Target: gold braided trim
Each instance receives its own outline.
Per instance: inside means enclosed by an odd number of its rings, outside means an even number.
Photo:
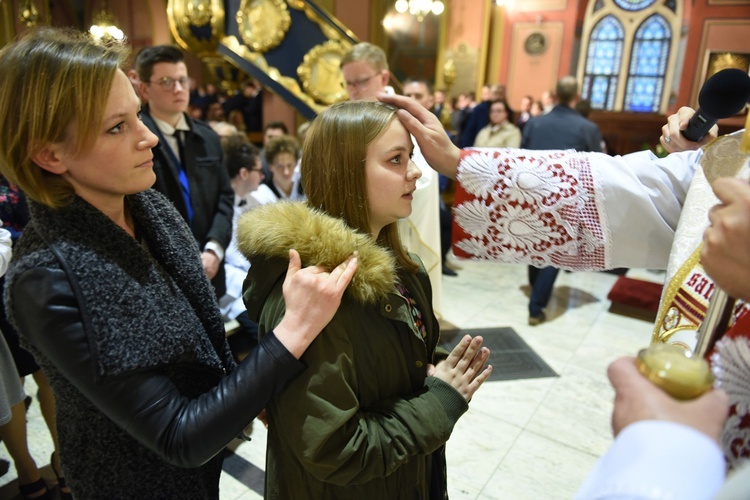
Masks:
[[[699,265],[701,252],[703,244],[701,243],[698,247],[678,270],[667,285],[654,328],[652,338],[652,343],[663,342],[667,342],[672,335],[681,330],[691,329],[689,325],[680,325],[674,328],[668,330],[664,329],[664,321],[668,312],[671,308],[677,294],[685,282],[688,275]],[[697,328],[696,324],[692,329]]]

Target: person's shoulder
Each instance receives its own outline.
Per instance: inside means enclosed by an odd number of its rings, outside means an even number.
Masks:
[[[201,138],[205,144],[209,144],[214,153],[223,153],[223,149],[221,145],[221,141],[220,137],[217,133],[208,123],[198,119],[194,119],[186,115],[186,117],[193,133]]]
[[[219,136],[209,124],[205,121],[186,116],[187,120],[194,132],[204,135],[214,137],[219,141]]]
[[[503,124],[503,128],[510,131],[516,132],[521,132],[521,130],[516,124],[509,122],[511,121],[507,121]]]
[[[140,118],[143,123],[153,132],[156,128],[156,125],[150,113],[148,106],[146,104],[141,111]]]
[[[260,205],[271,203],[278,201],[278,199],[269,186],[265,184],[260,184],[257,189],[249,195]]]

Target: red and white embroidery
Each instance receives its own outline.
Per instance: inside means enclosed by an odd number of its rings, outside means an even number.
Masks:
[[[457,178],[463,191],[454,208],[454,217],[459,233],[454,237],[455,245],[466,257],[507,262],[520,262],[576,269],[606,269],[605,233],[597,205],[591,168],[587,156],[571,151],[567,152],[557,151],[543,152],[519,150],[468,150],[463,150]]]
[[[735,468],[742,462],[750,459],[750,339],[745,336],[732,336],[731,331],[719,341],[711,357],[712,370],[716,379],[716,386],[725,390],[730,400],[730,414],[725,424],[722,434],[722,445],[727,462],[729,466]]]

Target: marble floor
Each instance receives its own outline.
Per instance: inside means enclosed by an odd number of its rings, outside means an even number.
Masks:
[[[512,327],[551,367],[560,377],[507,381],[487,382],[474,397],[469,410],[457,424],[447,447],[449,490],[451,499],[570,499],[599,456],[606,451],[611,442],[610,418],[613,394],[606,377],[606,366],[621,355],[632,355],[649,342],[651,326],[648,322],[608,312],[610,302],[605,298],[618,276],[604,273],[560,273],[545,323],[534,327],[527,325],[526,266],[462,261],[458,277],[443,277],[443,313],[445,321],[460,328]],[[256,422],[251,442],[231,445],[234,453],[230,466],[227,460],[221,482],[221,498],[227,500],[249,500],[261,497],[265,447],[265,429]],[[47,464],[52,448],[36,400],[30,408],[28,419],[30,448],[49,484],[54,484],[54,475]],[[0,479],[0,499],[16,498],[18,492],[13,465]],[[663,280],[662,274],[644,270],[631,270],[627,275],[658,282]],[[27,379],[28,394],[35,394],[32,380]],[[6,449],[0,445],[0,458],[8,460]]]

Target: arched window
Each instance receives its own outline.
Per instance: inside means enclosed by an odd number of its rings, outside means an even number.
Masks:
[[[589,99],[594,109],[613,109],[617,89],[619,68],[621,63],[624,38],[624,31],[621,23],[614,16],[608,15],[599,21],[592,31],[589,46],[589,54],[586,61],[586,69],[581,92],[584,98]]]
[[[631,11],[635,11],[642,10],[654,4],[656,0],[614,0],[615,4],[619,7],[625,10]]]
[[[666,110],[669,100],[679,37],[682,3],[674,0],[589,0],[582,36],[582,56],[579,66],[579,78],[582,97],[590,100],[592,108],[601,110],[645,112],[662,112]]]
[[[671,28],[664,18],[657,13],[650,17],[638,28],[634,40],[624,106],[624,111],[649,112],[658,112],[661,98],[664,87],[664,81],[670,49],[671,35]]]

